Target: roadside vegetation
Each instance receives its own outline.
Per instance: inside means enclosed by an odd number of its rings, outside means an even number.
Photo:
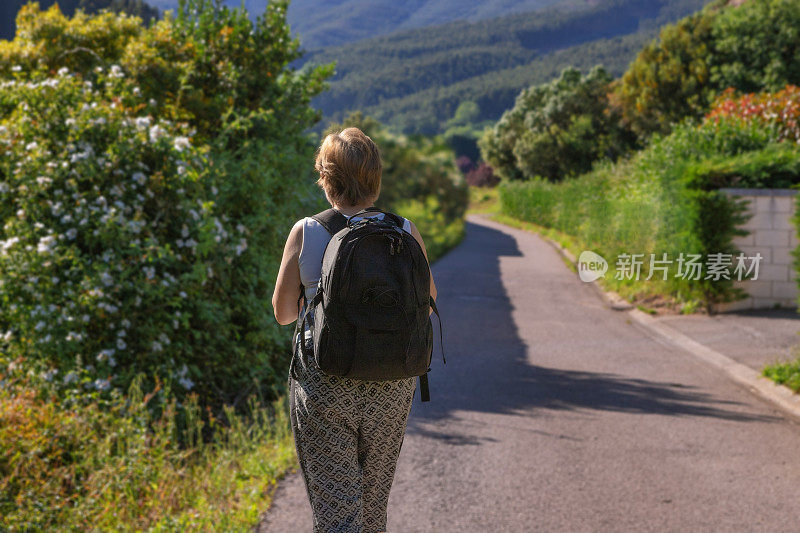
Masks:
[[[611,80],[598,69],[586,75],[567,69],[558,80],[524,90],[497,124],[484,132],[479,144],[483,158],[502,179],[498,192],[501,213],[569,236],[582,249],[592,249],[610,261],[603,284],[638,304],[655,300],[686,312],[701,308],[711,311],[716,303],[730,301],[743,296],[729,280],[679,277],[677,259],[680,254],[739,254],[733,243],[743,219],[743,205],[719,190],[726,187],[781,188],[796,187],[800,180],[800,133],[798,129],[800,68],[799,53],[775,54],[771,43],[780,43],[784,50],[800,50],[795,30],[800,21],[798,0],[770,0],[729,7],[720,1],[662,30],[660,38],[645,47],[620,80]],[[664,281],[660,270],[648,281],[645,261],[639,281],[616,273],[616,257],[625,254],[667,254],[672,261]]]
[[[787,386],[795,392],[800,394],[800,355],[795,360],[776,363],[765,366],[761,374],[779,384]],[[795,348],[795,354],[799,350]]]

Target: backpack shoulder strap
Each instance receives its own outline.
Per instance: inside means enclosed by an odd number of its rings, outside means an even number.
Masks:
[[[402,217],[393,213],[389,212],[384,212],[385,216],[386,217],[392,220],[398,227],[402,229],[403,228],[405,223],[405,219]]]
[[[347,220],[345,216],[338,211],[332,208],[326,210],[316,214],[311,217],[322,225],[328,232],[331,236],[335,235],[339,231],[345,228],[347,224]]]

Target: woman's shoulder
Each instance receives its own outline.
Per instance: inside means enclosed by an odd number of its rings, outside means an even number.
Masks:
[[[413,224],[411,220],[405,217],[402,217],[402,215],[397,215],[400,216],[403,220],[403,224],[402,229],[410,233],[414,233],[412,231]]]

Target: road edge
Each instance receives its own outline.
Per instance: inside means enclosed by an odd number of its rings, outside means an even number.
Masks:
[[[607,307],[617,311],[624,311],[632,319],[652,333],[661,337],[709,365],[720,370],[732,380],[744,386],[752,393],[770,402],[800,421],[800,396],[787,387],[776,383],[760,374],[755,370],[695,340],[644,312],[636,308],[613,292],[605,291],[594,281],[589,283]],[[577,267],[577,260],[573,254],[557,242],[537,232],[531,232],[537,235],[552,246],[564,258]],[[496,223],[503,224],[497,220],[489,219]],[[506,225],[512,229],[525,230]]]

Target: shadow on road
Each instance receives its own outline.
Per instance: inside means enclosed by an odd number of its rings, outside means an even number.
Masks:
[[[631,378],[617,373],[597,373],[539,366],[531,364],[530,349],[524,342],[512,317],[513,306],[501,279],[500,264],[501,256],[522,256],[514,238],[492,228],[468,222],[466,239],[456,248],[432,266],[439,294],[437,302],[442,315],[445,353],[449,362],[442,366],[437,330],[435,334],[434,359],[430,375],[431,403],[423,404],[416,398],[407,430],[459,444],[480,444],[476,441],[462,441],[458,435],[438,434],[426,422],[454,416],[454,411],[536,414],[540,410],[598,410],[678,416],[700,416],[742,421],[771,421],[779,418],[742,412],[740,403],[721,400],[688,385]],[[583,335],[580,322],[576,323],[575,316],[583,312],[575,299],[579,297],[581,288],[565,275],[553,275],[551,279],[538,280],[538,285],[564,285],[541,290],[557,291],[552,295],[539,294],[537,287],[523,287],[526,298],[542,297],[534,314],[535,319],[554,328],[564,321],[573,327],[564,329],[564,343]],[[600,338],[597,343],[598,357],[604,357],[604,350],[610,351]],[[637,335],[636,342],[650,342]]]

